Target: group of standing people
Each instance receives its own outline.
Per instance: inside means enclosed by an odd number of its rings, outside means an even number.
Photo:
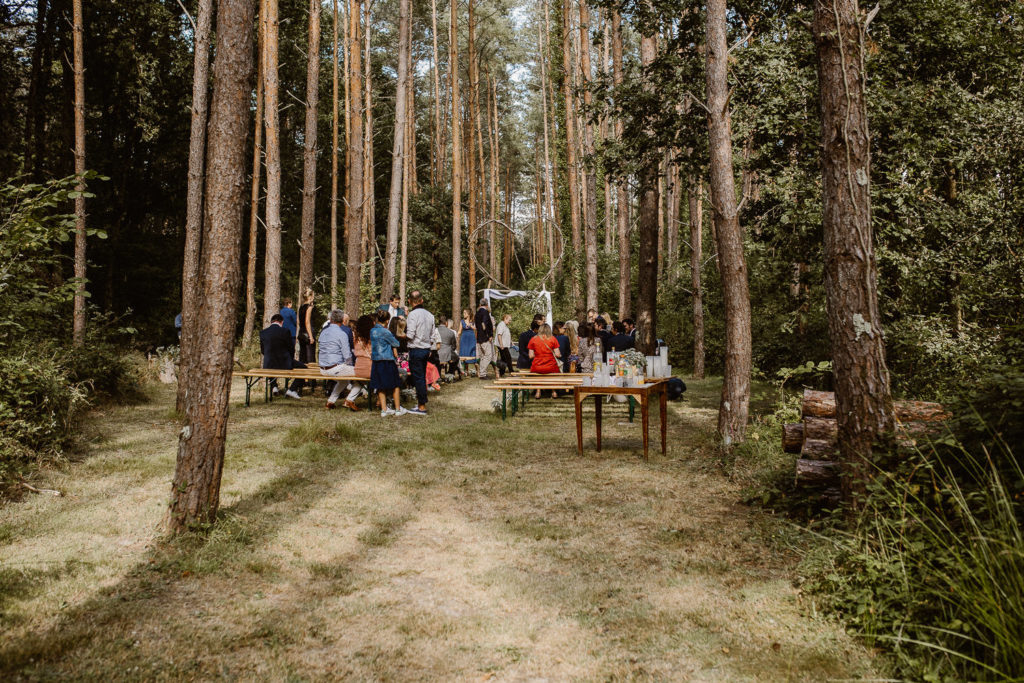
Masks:
[[[357,382],[343,382],[346,377],[369,378],[369,391],[377,391],[382,416],[408,414],[427,415],[428,359],[436,344],[435,318],[424,306],[422,294],[418,291],[410,292],[408,313],[400,304],[399,297],[392,297],[390,304],[383,304],[371,315],[361,315],[353,326],[348,314],[338,309],[331,310],[325,323],[318,329],[315,318],[314,292],[308,288],[303,296],[303,304],[296,314],[291,300],[285,298],[281,312],[272,316],[269,326],[259,334],[264,368],[285,369],[316,367],[325,380],[333,384],[326,402],[327,409],[334,409],[342,392],[348,391],[342,405],[353,411],[360,410],[355,401],[366,389]],[[401,389],[404,382],[399,367],[401,361],[405,373],[412,378],[417,404],[408,411],[401,406]],[[306,380],[296,378],[284,393],[288,398],[299,399]],[[273,393],[280,393],[275,380],[271,380]],[[394,401],[391,407],[387,402],[389,393]],[[294,357],[297,340],[299,357]],[[433,367],[435,387],[437,369]]]

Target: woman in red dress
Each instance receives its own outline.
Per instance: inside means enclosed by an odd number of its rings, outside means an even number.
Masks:
[[[560,372],[560,364],[557,360],[561,358],[558,340],[553,337],[551,327],[547,324],[542,324],[538,330],[537,335],[532,338],[528,345],[529,356],[531,360],[531,372],[539,374],[551,374]],[[535,392],[535,398],[540,398],[540,389]]]

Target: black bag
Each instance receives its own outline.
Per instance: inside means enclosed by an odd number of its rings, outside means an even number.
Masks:
[[[674,377],[668,380],[667,385],[666,392],[668,400],[674,401],[680,399],[686,390],[686,385],[681,379]]]

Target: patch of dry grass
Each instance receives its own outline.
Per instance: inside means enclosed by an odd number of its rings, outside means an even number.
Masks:
[[[789,578],[793,558],[773,554],[758,530],[766,523],[737,502],[738,489],[712,467],[715,382],[691,384],[691,402],[671,404],[669,455],[641,461],[639,425],[626,422],[624,405],[606,408],[605,452],[576,456],[570,402],[530,402],[524,414],[503,423],[488,407],[494,392],[471,380],[431,396],[431,416],[382,419],[375,413],[324,412],[318,399],[241,407],[242,386],[235,387],[223,486],[221,520],[209,533],[162,541],[157,531],[173,470],[177,425],[168,417],[169,390],[144,406],[111,408],[96,417],[98,434],[86,459],[41,474],[42,484],[65,491],[65,498],[33,497],[0,509],[0,673],[19,680],[66,677],[118,680],[241,678],[245,679],[472,680],[711,680],[815,681],[869,675],[875,662],[836,626],[805,614]]]

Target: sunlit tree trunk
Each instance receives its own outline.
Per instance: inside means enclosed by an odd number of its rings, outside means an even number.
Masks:
[[[347,255],[344,309],[354,318],[358,317],[360,304],[360,283],[362,260],[364,193],[364,148],[365,144],[363,121],[361,4],[361,0],[349,0],[348,32],[349,58],[349,126],[350,132],[348,141],[350,170],[349,170],[346,219]]]
[[[217,514],[227,423],[238,302],[241,283],[241,252],[246,183],[245,168],[253,59],[253,0],[219,0],[217,14],[217,45],[208,131],[205,195],[206,201],[201,252],[199,314],[196,318],[196,352],[186,358],[190,386],[185,407],[185,426],[181,429],[166,526],[175,534],[215,520]]]
[[[578,259],[582,240],[579,192],[577,185],[578,166],[576,156],[576,116],[575,98],[572,83],[574,67],[572,40],[571,1],[563,0],[562,7],[563,92],[565,113],[566,161],[567,187],[571,226],[572,259]],[[569,268],[571,298],[577,310],[577,316],[584,308],[584,303],[580,296],[580,290],[575,265]]]
[[[829,330],[835,380],[843,498],[855,508],[872,474],[871,455],[873,442],[891,432],[894,423],[893,410],[877,296],[877,270],[873,247],[870,195],[870,139],[865,92],[864,22],[856,0],[815,0],[813,28],[818,64],[822,129],[822,171],[825,277]]]
[[[408,247],[410,215],[409,211],[410,197],[414,190],[415,182],[415,132],[414,123],[415,119],[414,80],[412,51],[411,46],[406,55],[407,89],[406,99],[407,101],[405,125],[403,129],[406,140],[403,165],[402,220],[400,276],[399,289],[400,300],[406,301],[407,283]]]
[[[186,231],[183,264],[182,295],[182,329],[178,383],[176,395],[176,408],[179,413],[184,410],[189,385],[188,372],[193,363],[186,362],[186,358],[194,351],[199,292],[198,283],[203,227],[203,191],[206,148],[206,131],[208,115],[209,63],[210,41],[213,7],[212,0],[201,0],[197,13],[193,61],[194,65],[188,178],[186,202]]]
[[[725,446],[744,441],[749,407],[751,372],[751,315],[747,272],[736,200],[732,150],[728,79],[727,9],[725,0],[709,0],[707,4],[707,19],[706,74],[710,164],[710,184],[714,226],[717,243],[725,313],[725,365],[718,421],[718,430]]]
[[[260,1],[259,18],[257,22],[257,46],[256,111],[254,119],[254,140],[250,204],[248,252],[247,258],[245,306],[245,317],[242,340],[243,345],[250,343],[254,337],[257,311],[256,306],[256,284],[259,217],[260,183],[262,167],[263,97],[263,66],[262,51],[264,47],[262,35],[262,20],[264,0]]]
[[[627,185],[625,177],[616,179],[616,228],[618,243],[619,269],[618,308],[620,317],[630,317],[632,309],[631,276],[631,243],[629,237],[629,219]],[[617,88],[623,84],[623,55],[621,21],[621,14],[615,10],[612,15],[612,47],[613,83]],[[623,133],[623,124],[621,118],[617,117],[614,124],[616,140],[621,140]]]
[[[666,262],[666,272],[669,282],[674,282],[679,272],[678,264],[679,258],[679,218],[681,210],[682,190],[679,163],[672,161],[669,166],[669,173],[668,182],[671,189],[670,200],[668,204],[668,214],[666,223],[667,235],[666,241],[668,252]],[[678,155],[678,150],[673,150],[673,156]]]
[[[77,281],[73,310],[73,342],[75,346],[82,346],[85,341],[86,317],[86,234],[85,187],[82,177],[85,172],[85,125],[83,27],[82,7],[81,0],[73,0],[73,59],[74,81],[74,122],[75,138],[74,161],[75,173],[80,179],[76,187],[77,194],[74,202],[76,221],[74,255],[74,274]]]
[[[339,80],[338,76],[339,66],[339,21],[338,0],[333,0],[333,38],[332,61],[332,142],[331,165],[331,196],[330,219],[331,243],[331,267],[330,304],[332,308],[338,304],[338,232],[337,228],[338,210],[338,181],[339,109]]]
[[[704,318],[701,273],[703,256],[702,251],[703,244],[702,225],[702,181],[691,177],[688,186],[688,206],[691,252],[690,256],[693,322],[694,332],[693,376],[697,379],[704,379],[705,350],[704,345]]]
[[[267,187],[266,208],[266,231],[263,326],[269,325],[271,316],[280,312],[281,239],[282,222],[281,217],[281,163],[279,133],[279,96],[278,53],[279,33],[278,0],[266,0],[264,19],[264,63],[263,67],[265,108]]]
[[[587,308],[598,308],[597,247],[597,191],[596,174],[593,158],[595,150],[594,126],[585,119],[582,130],[584,163],[585,203],[585,231],[584,235],[585,247],[586,303]],[[580,85],[583,92],[584,105],[587,112],[592,105],[592,77],[590,23],[590,11],[586,0],[578,0],[579,10],[579,27]]]
[[[648,159],[638,174],[640,200],[638,230],[639,246],[636,347],[645,354],[654,354],[657,342],[658,225],[659,208],[658,162],[648,155]],[[657,48],[656,36],[644,34],[641,38],[640,47],[641,63],[645,69],[655,60]],[[657,87],[645,70],[644,79],[644,87],[650,91]]]
[[[492,277],[497,273],[499,249],[496,242],[496,237],[498,214],[499,192],[499,138],[500,134],[498,116],[497,85],[496,81],[490,81],[489,114],[490,152],[490,189],[491,199],[489,240],[491,244],[489,269]],[[494,282],[489,282],[489,287],[493,286]]]
[[[452,312],[452,318],[456,320],[461,318],[462,299],[461,278],[461,233],[462,157],[462,128],[460,104],[458,45],[458,18],[457,3],[453,2],[450,9],[449,42],[449,73],[451,100],[450,110],[452,134]]]
[[[376,285],[377,249],[375,231],[375,183],[374,160],[374,127],[372,89],[372,53],[371,46],[372,24],[370,8],[373,2],[366,2],[363,7],[364,25],[364,132],[363,155],[364,180],[363,195],[364,199],[363,220],[363,262],[369,262],[369,283],[371,287]]]
[[[307,67],[305,129],[304,142],[304,161],[300,255],[297,301],[301,301],[303,292],[313,281],[316,199],[317,129],[320,62],[320,28],[321,0],[309,0],[309,25]]]

